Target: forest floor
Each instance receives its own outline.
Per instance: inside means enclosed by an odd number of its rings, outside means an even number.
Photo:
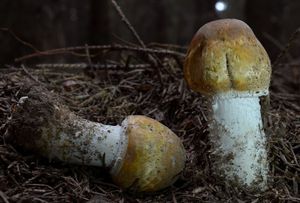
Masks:
[[[289,64],[277,64],[273,69],[270,93],[270,107],[266,114],[266,119],[269,148],[270,171],[269,176],[269,188],[266,192],[255,193],[230,187],[212,177],[209,160],[210,145],[208,140],[207,107],[208,102],[203,96],[188,89],[183,78],[182,66],[185,50],[178,47],[156,45],[148,48],[136,48],[119,45],[91,47],[89,52],[84,48],[47,52],[49,54],[60,54],[65,53],[86,56],[80,60],[87,62],[79,64],[49,64],[12,67],[8,66],[0,69],[0,202],[175,202],[239,202],[300,201],[299,187],[300,159],[300,67]],[[14,107],[18,103],[24,83],[29,80],[42,86],[58,94],[68,107],[78,115],[90,120],[113,125],[119,124],[127,115],[145,115],[155,119],[166,125],[180,137],[187,152],[186,167],[182,175],[174,185],[160,192],[149,194],[136,194],[124,191],[113,184],[108,175],[99,168],[65,164],[58,161],[50,161],[29,152],[25,153],[5,141]],[[93,55],[100,55],[106,59],[104,63],[94,63]],[[39,53],[40,57],[44,55]]]

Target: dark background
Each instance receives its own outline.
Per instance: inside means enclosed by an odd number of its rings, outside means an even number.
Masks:
[[[300,0],[223,0],[227,5],[227,10],[218,13],[215,8],[216,1],[212,0],[203,1],[197,0],[151,0],[145,1],[135,0],[117,1],[131,23],[146,44],[155,42],[187,46],[197,29],[207,22],[218,18],[238,18],[248,23],[264,46],[273,61],[288,41],[289,37],[300,25]],[[109,0],[45,0],[41,1],[33,0],[1,0],[0,9],[0,28],[7,28],[20,38],[40,50],[44,50],[69,46],[105,44],[126,42],[137,43],[122,21]],[[19,42],[8,32],[0,31],[0,64],[12,64],[15,58],[35,51]],[[297,57],[300,53],[296,49],[289,55],[292,59]]]

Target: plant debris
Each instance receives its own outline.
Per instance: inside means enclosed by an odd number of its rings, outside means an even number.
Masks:
[[[235,202],[252,201],[256,202],[283,201],[300,201],[299,189],[300,157],[300,96],[299,92],[300,82],[299,78],[300,72],[299,66],[293,66],[286,64],[273,67],[273,74],[270,98],[271,104],[266,116],[267,128],[269,139],[270,181],[268,190],[262,194],[245,191],[240,191],[222,183],[211,176],[210,155],[210,146],[208,140],[207,101],[200,95],[193,92],[187,88],[183,78],[182,67],[183,58],[178,54],[164,54],[162,53],[181,52],[172,47],[168,50],[159,46],[150,48],[159,51],[151,53],[131,48],[114,49],[112,45],[110,49],[90,50],[89,55],[85,52],[79,54],[91,58],[90,63],[70,64],[49,64],[2,68],[0,76],[0,202],[131,202]],[[59,95],[66,105],[78,115],[93,121],[114,125],[119,124],[127,115],[145,115],[160,121],[174,131],[182,140],[187,152],[186,168],[182,176],[172,187],[153,194],[135,194],[124,191],[114,185],[105,172],[98,168],[65,164],[41,158],[29,152],[23,152],[7,143],[5,139],[11,119],[12,114],[22,95],[25,85],[29,82],[36,83]],[[105,61],[95,63],[93,56],[105,56]],[[152,57],[145,57],[148,53]],[[153,63],[154,59],[160,63]]]

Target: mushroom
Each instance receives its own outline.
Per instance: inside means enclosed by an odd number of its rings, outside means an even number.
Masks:
[[[86,165],[104,167],[108,169],[114,182],[121,187],[139,192],[151,192],[163,189],[169,186],[177,179],[184,167],[185,163],[185,151],[180,139],[168,128],[159,122],[145,116],[127,116],[120,126],[106,125],[86,120],[76,115],[58,101],[47,91],[38,87],[31,87],[29,92],[24,95],[20,100],[14,111],[12,120],[10,126],[8,139],[14,144],[26,150],[30,150],[50,159],[54,158],[65,162]]]
[[[212,149],[211,154],[214,175],[222,178],[225,182],[235,186],[247,188],[253,190],[264,190],[267,186],[267,180],[268,168],[267,155],[266,136],[264,132],[261,114],[260,97],[268,95],[268,90],[270,82],[271,68],[269,57],[262,45],[256,38],[250,27],[242,21],[234,19],[223,19],[210,22],[201,27],[195,35],[192,40],[187,53],[184,68],[185,79],[192,90],[207,96],[210,101],[210,140]]]

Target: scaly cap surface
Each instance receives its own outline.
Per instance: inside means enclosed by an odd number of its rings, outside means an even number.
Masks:
[[[186,58],[184,66],[184,72],[185,78],[190,88],[203,94],[210,95],[230,91],[248,91],[252,92],[268,90],[270,81],[271,67],[269,58],[265,50],[261,44],[256,38],[250,27],[242,21],[234,19],[223,19],[210,22],[201,27],[195,35],[190,45]]]
[[[159,122],[150,118],[143,116],[130,116],[122,122],[122,126],[127,126],[126,133],[128,137],[128,145],[126,154],[121,168],[117,174],[112,174],[114,182],[124,188],[132,189],[138,191],[150,192],[159,190],[169,186],[175,181],[184,167],[185,163],[185,150],[179,138],[168,128]]]

